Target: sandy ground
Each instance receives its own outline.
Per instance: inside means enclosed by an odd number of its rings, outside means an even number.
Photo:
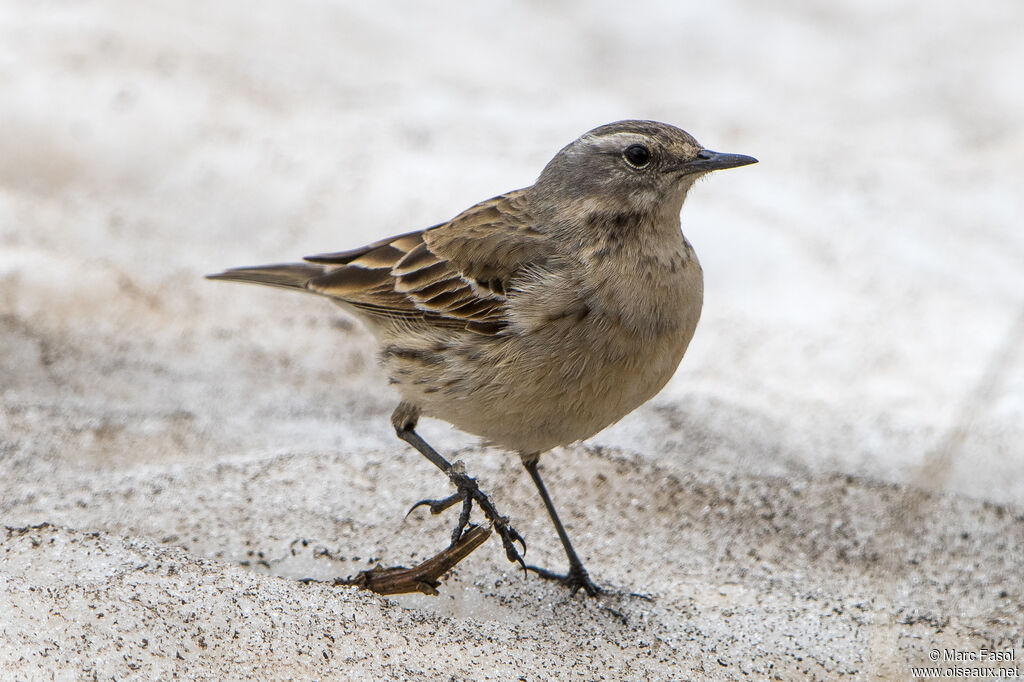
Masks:
[[[933,651],[1015,650],[1016,661],[980,664],[1024,674],[1024,158],[1024,5],[1017,0],[978,3],[847,0],[819,5],[731,0],[713,3],[465,3],[371,3],[0,2],[0,527],[0,679],[307,678],[558,679],[908,679]],[[415,500],[448,493],[445,479],[393,436],[387,420],[396,400],[375,368],[370,337],[341,311],[315,298],[202,280],[204,272],[343,248],[444,220],[478,200],[530,183],[556,149],[592,126],[627,117],[656,118],[685,127],[710,148],[758,156],[760,165],[715,175],[692,193],[682,221],[706,268],[706,313],[683,366],[661,396],[589,442],[546,455],[545,474],[586,564],[611,595],[588,601],[514,570],[492,539],[460,565],[435,596],[384,597],[295,579],[343,577],[377,564],[413,564],[444,546],[453,517],[402,516]],[[529,542],[529,560],[560,568],[562,555],[539,502],[517,461],[437,422],[426,422],[427,439],[465,463]]]

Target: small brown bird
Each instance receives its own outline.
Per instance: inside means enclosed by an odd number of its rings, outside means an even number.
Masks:
[[[475,501],[499,533],[509,559],[525,565],[514,543],[522,539],[458,463],[450,464],[414,431],[421,414],[442,419],[493,444],[518,453],[538,489],[568,557],[569,571],[564,577],[534,566],[530,569],[592,595],[600,593],[573,548],[537,469],[540,454],[588,438],[617,421],[655,395],[673,375],[694,333],[703,303],[702,267],[680,228],[680,209],[692,185],[707,172],[755,163],[754,157],[708,151],[683,130],[657,121],[625,120],[593,129],[557,152],[533,185],[481,202],[447,222],[348,251],[306,257],[307,262],[232,269],[209,277],[299,289],[325,296],[360,317],[380,343],[380,360],[402,399],[391,419],[398,435],[449,476],[457,492],[446,499],[421,501],[437,514],[461,501],[462,511],[452,541],[461,537]]]

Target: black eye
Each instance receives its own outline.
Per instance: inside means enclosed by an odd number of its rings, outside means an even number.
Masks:
[[[650,162],[651,154],[650,150],[642,144],[634,144],[629,146],[624,150],[623,155],[626,161],[631,165],[638,168],[642,168]]]

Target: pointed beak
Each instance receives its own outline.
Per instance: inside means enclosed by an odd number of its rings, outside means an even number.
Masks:
[[[705,149],[698,153],[698,157],[682,165],[680,169],[686,173],[701,173],[738,167],[758,163],[757,159],[750,156],[739,154],[720,153]]]

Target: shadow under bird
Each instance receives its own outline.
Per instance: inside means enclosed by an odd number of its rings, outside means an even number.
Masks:
[[[534,185],[485,200],[444,223],[346,251],[306,257],[305,262],[236,268],[209,277],[303,290],[329,298],[357,316],[379,341],[379,359],[402,400],[391,417],[396,433],[448,476],[457,491],[448,498],[422,501],[435,515],[461,502],[461,514],[452,536],[453,543],[463,536],[474,502],[498,532],[509,560],[525,565],[515,543],[526,544],[459,463],[452,464],[421,438],[415,430],[420,415],[441,419],[494,445],[517,453],[537,488],[568,557],[569,569],[565,575],[530,566],[538,574],[596,596],[601,590],[589,576],[570,541],[537,468],[541,453],[585,439],[614,423],[655,395],[673,375],[694,333],[703,303],[703,275],[698,259],[680,229],[680,208],[698,178],[712,171],[757,163],[753,157],[709,151],[683,130],[657,121],[625,120],[593,129],[561,149],[545,167]]]

